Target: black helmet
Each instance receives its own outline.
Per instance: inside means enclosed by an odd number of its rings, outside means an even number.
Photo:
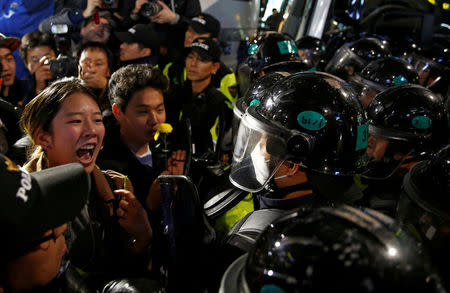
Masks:
[[[370,102],[376,94],[392,86],[409,83],[414,84],[418,84],[418,75],[414,67],[405,60],[395,57],[389,57],[383,58],[371,62],[358,74],[353,78],[351,78],[350,83],[356,90],[364,107],[367,107]]]
[[[447,114],[442,99],[431,91],[421,86],[408,84],[391,87],[377,95],[368,106],[367,111],[370,123],[369,130],[369,145],[366,152],[372,159],[369,177],[380,178],[387,178],[402,164],[408,161],[416,161],[426,158],[442,146],[446,144],[449,132],[447,126]]]
[[[411,62],[416,69],[419,75],[419,84],[430,89],[434,92],[443,96],[444,98],[449,95],[450,77],[450,41],[446,40],[436,39],[434,43],[428,48],[423,50],[418,53],[414,53],[410,56]]]
[[[403,191],[400,197],[397,209],[397,219],[413,231],[416,236],[430,248],[431,254],[443,273],[450,259],[450,252],[448,248],[450,244],[450,145],[447,145],[429,160],[417,163],[405,176],[403,182]],[[448,278],[447,283],[450,282],[450,278]]]
[[[250,43],[248,51],[248,56],[238,68],[238,77],[241,95],[245,94],[251,82],[256,77],[263,67],[273,64],[288,61],[300,61],[297,49],[294,40],[287,35],[276,32],[267,32],[256,38]]]
[[[281,71],[276,71],[274,72],[270,72],[260,77],[253,81],[250,87],[245,95],[237,100],[233,109],[234,114],[233,119],[232,125],[233,139],[235,142],[240,121],[245,112],[248,107],[259,103],[266,92],[269,89],[275,84],[290,74],[289,72]]]
[[[321,72],[302,72],[288,76],[273,86],[262,98],[261,104],[247,108],[246,114],[242,117],[234,150],[232,168],[230,179],[233,184],[239,188],[249,191],[259,191],[264,187],[285,160],[302,165],[310,170],[324,174],[337,175],[353,175],[361,172],[365,164],[363,160],[368,136],[368,126],[365,114],[355,94],[344,81],[332,75]]]
[[[296,45],[299,53],[300,59],[304,60],[308,63],[312,64],[312,66],[317,67],[321,63],[325,53],[325,46],[324,42],[320,39],[315,37],[309,36],[305,36],[296,41]]]
[[[360,210],[344,205],[333,208],[327,207],[293,212],[276,220],[265,229],[249,252],[231,265],[225,273],[222,279],[220,292],[387,292],[439,292],[441,284],[440,278],[434,271],[428,255],[422,248],[420,244],[405,231],[391,218],[373,210],[368,209]]]
[[[370,37],[363,37],[351,43],[343,45],[335,54],[325,67],[325,71],[340,77],[346,80],[351,76],[359,72],[370,62],[380,58],[388,57],[390,54],[389,46],[386,41],[382,41],[376,38]]]

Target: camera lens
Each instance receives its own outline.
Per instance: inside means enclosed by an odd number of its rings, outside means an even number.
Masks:
[[[141,16],[145,17],[146,18],[155,15],[160,11],[162,10],[162,8],[158,3],[152,2],[147,2],[149,3],[144,3],[141,7],[140,12]]]

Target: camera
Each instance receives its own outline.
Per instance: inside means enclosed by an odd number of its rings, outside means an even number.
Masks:
[[[140,15],[146,18],[155,15],[162,10],[162,6],[160,5],[155,1],[151,1],[151,2],[144,3],[141,7],[140,12],[139,10]]]
[[[70,31],[70,27],[66,24],[51,24],[51,31],[54,37],[58,53],[59,53],[58,58],[50,60],[46,60],[44,64],[50,65],[50,71],[54,78],[57,79],[64,77],[77,76],[78,70],[78,66],[77,61],[73,58],[69,56],[71,46]]]
[[[49,65],[50,67],[50,71],[53,76],[55,79],[59,79],[65,77],[73,76],[77,76],[78,70],[78,65],[75,59],[65,55],[60,54],[56,59],[46,60],[44,64]]]

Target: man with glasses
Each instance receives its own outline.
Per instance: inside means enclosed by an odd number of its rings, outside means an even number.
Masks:
[[[65,239],[63,234],[67,227],[66,223],[78,215],[86,202],[90,187],[89,178],[82,165],[73,163],[52,168],[30,174],[16,166],[13,162],[0,154],[0,179],[2,187],[2,195],[0,199],[0,225],[2,233],[2,240],[0,244],[0,292],[20,292],[46,286],[56,286],[58,273],[62,271],[61,266],[62,259],[67,250]]]

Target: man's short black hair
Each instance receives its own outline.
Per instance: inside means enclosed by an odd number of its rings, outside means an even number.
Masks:
[[[57,54],[56,44],[54,39],[51,34],[45,33],[38,31],[34,31],[28,33],[23,36],[21,40],[21,44],[19,48],[19,54],[25,65],[27,62],[28,51],[36,47],[43,46],[47,46],[53,50]]]
[[[111,105],[116,104],[122,112],[125,112],[127,105],[135,93],[145,88],[150,87],[160,91],[164,94],[168,88],[168,81],[160,69],[156,68],[149,64],[132,64],[127,66],[119,68],[111,77],[108,84],[109,92],[109,98]]]
[[[109,68],[112,73],[114,69],[114,57],[112,52],[105,44],[97,42],[86,42],[81,45],[77,52],[77,61],[79,61],[82,53],[84,51],[87,49],[95,49],[103,51],[106,55]]]

